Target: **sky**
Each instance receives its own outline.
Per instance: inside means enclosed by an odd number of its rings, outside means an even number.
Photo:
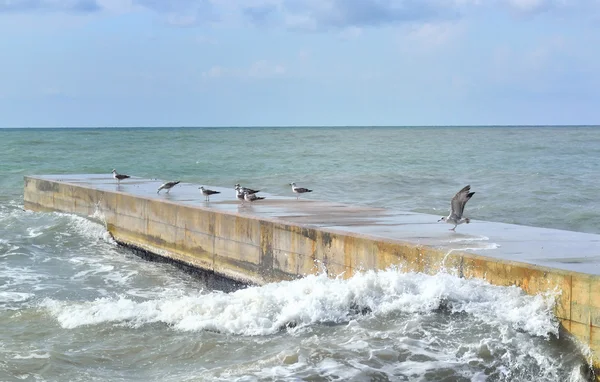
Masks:
[[[600,0],[143,0],[0,0],[0,127],[205,126],[308,126],[533,125],[600,124]]]

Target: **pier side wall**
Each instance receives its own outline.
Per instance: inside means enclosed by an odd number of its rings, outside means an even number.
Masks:
[[[384,269],[395,265],[401,272],[420,272],[432,275],[443,270],[461,277],[484,279],[494,285],[519,287],[529,294],[551,291],[556,292],[555,314],[566,330],[591,348],[591,361],[595,368],[599,367],[600,341],[600,277],[579,273],[457,252],[446,253],[429,247],[346,232],[304,226],[279,220],[261,218],[134,195],[63,182],[32,177],[25,177],[24,205],[27,210],[65,212],[102,220],[117,242],[140,248],[149,252],[242,282],[256,284],[292,279],[324,271],[332,277],[339,276],[347,279],[360,270]]]

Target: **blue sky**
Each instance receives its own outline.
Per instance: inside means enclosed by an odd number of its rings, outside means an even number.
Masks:
[[[59,126],[207,126],[376,125],[600,124],[600,0],[163,0],[0,0],[0,127]]]

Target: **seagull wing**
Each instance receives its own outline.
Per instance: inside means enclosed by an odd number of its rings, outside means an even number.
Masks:
[[[463,214],[464,208],[468,200],[473,196],[475,192],[470,192],[470,185],[467,185],[462,189],[452,198],[451,203],[451,216],[455,217],[457,220],[461,219]]]

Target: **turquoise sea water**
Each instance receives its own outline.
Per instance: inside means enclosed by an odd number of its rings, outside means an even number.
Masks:
[[[578,380],[582,361],[574,344],[558,335],[558,324],[551,316],[550,296],[524,296],[518,289],[493,287],[474,280],[460,280],[447,275],[428,276],[387,271],[359,275],[347,281],[319,277],[226,293],[208,290],[196,279],[168,265],[145,262],[112,242],[103,227],[87,220],[63,214],[42,214],[22,211],[23,176],[35,174],[108,173],[114,168],[129,175],[227,187],[238,183],[274,194],[291,196],[290,181],[314,189],[306,198],[446,215],[452,195],[467,183],[476,192],[465,211],[473,219],[600,233],[600,128],[588,127],[254,128],[84,129],[0,129],[0,291],[0,380],[191,380],[436,380],[551,381]],[[359,302],[372,310],[364,316],[351,310]],[[285,323],[292,320],[300,325],[285,329]]]

